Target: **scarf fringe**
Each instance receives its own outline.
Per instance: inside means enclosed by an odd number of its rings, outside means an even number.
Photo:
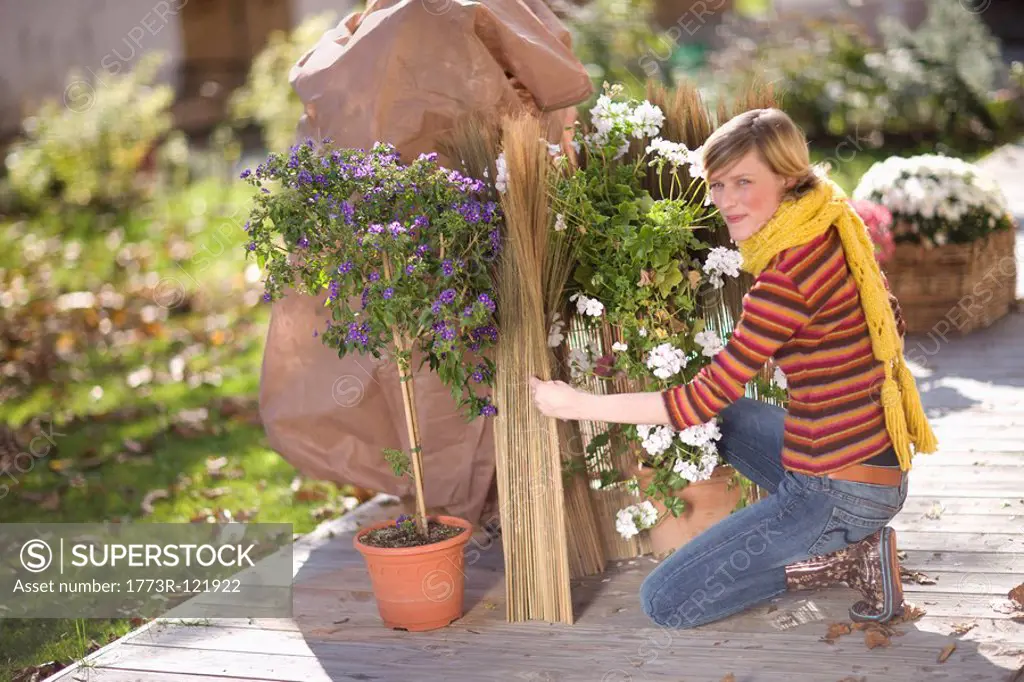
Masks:
[[[863,221],[846,199],[842,190],[830,180],[823,177],[819,186],[799,199],[785,201],[770,221],[749,239],[739,244],[744,260],[743,268],[756,276],[783,250],[804,244],[835,225],[840,236],[849,269],[857,285],[868,326],[874,356],[882,363],[885,374],[880,398],[888,431],[902,471],[909,471],[914,453],[931,453],[937,449],[937,441],[924,412],[914,377],[905,362],[894,316],[869,234]]]

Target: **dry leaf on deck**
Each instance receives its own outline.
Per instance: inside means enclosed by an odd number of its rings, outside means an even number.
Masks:
[[[153,504],[156,500],[168,498],[170,495],[168,491],[163,489],[155,489],[147,493],[141,504],[141,508],[144,514],[148,515],[154,512]]]
[[[865,643],[868,648],[872,649],[880,646],[885,647],[889,646],[890,640],[888,636],[880,629],[874,629],[865,631]]]
[[[969,623],[964,623],[954,624],[952,628],[952,634],[961,635],[965,634],[973,628],[977,627],[978,623],[976,622],[971,622]]]
[[[931,585],[936,584],[936,580],[919,571],[912,571],[905,569],[901,569],[901,576],[903,579],[923,585]]]
[[[938,660],[937,658],[938,663],[944,663],[954,651],[956,647],[956,643],[951,643],[943,648],[939,655]]]
[[[720,682],[736,682],[736,678],[735,678],[734,674],[730,673],[723,677]]]
[[[1010,590],[1008,594],[1009,598],[1014,602],[1017,608],[1024,609],[1024,583],[1023,583]]]
[[[834,643],[840,636],[848,634],[851,632],[851,627],[850,623],[840,622],[830,624],[826,635],[821,639],[829,643]]]

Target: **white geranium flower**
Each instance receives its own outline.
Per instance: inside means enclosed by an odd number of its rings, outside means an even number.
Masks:
[[[788,388],[788,383],[787,379],[785,375],[782,371],[780,367],[775,366],[773,377],[773,381],[779,386],[784,389]]]
[[[663,343],[651,350],[645,365],[659,378],[667,379],[681,371],[687,363],[685,353],[668,343]]]
[[[685,144],[672,142],[659,137],[652,140],[646,148],[647,154],[654,153],[663,158],[674,166],[679,167],[689,164],[690,153]]]
[[[638,335],[641,337],[645,337],[647,336],[647,332],[645,328],[642,327],[638,329]]]
[[[664,121],[664,115],[662,111],[659,107],[648,102],[644,101],[635,108],[629,118],[633,126],[633,136],[639,139],[646,137],[653,137],[657,135]]]
[[[504,193],[507,191],[508,183],[508,171],[506,162],[504,152],[501,152],[496,159],[496,172],[495,187],[499,193]]]
[[[562,331],[564,328],[564,321],[562,321],[560,313],[555,312],[553,320],[548,332],[548,343],[549,347],[557,347],[563,342],[564,338]]]
[[[600,318],[604,311],[604,305],[596,299],[588,297],[579,293],[575,293],[570,299],[570,301],[576,301],[578,313]]]
[[[702,348],[702,354],[707,357],[713,357],[718,353],[724,349],[724,343],[720,337],[714,332],[710,330],[705,330],[695,335],[694,339]]]
[[[716,420],[712,420],[702,424],[693,426],[679,432],[679,437],[681,441],[688,445],[695,447],[704,447],[709,444],[712,444],[721,438],[721,433]]]
[[[612,348],[613,352],[625,352],[628,348],[628,344],[620,342],[616,342],[612,344]]]
[[[565,219],[563,214],[559,213],[556,216],[554,227],[555,231],[561,232],[565,230],[567,226]]]
[[[641,503],[630,505],[618,511],[616,515],[616,529],[624,539],[628,540],[637,535],[640,531],[650,529],[657,523],[657,510],[649,500]]]
[[[671,426],[665,425],[640,425],[636,428],[641,439],[641,444],[645,451],[654,456],[658,456],[666,452],[671,445],[675,431]]]
[[[726,275],[738,278],[742,264],[742,254],[737,250],[724,247],[715,247],[709,253],[703,266],[703,270],[713,287],[719,288],[725,284],[721,276]]]

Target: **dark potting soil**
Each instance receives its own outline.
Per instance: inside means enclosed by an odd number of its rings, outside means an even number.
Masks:
[[[414,527],[412,530],[394,525],[374,530],[361,537],[363,543],[371,546],[389,548],[399,548],[420,546],[438,543],[458,535],[466,529],[460,527],[444,524],[434,521],[428,521],[427,528],[427,538],[422,537]]]

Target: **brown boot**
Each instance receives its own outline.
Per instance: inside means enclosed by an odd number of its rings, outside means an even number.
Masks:
[[[849,610],[850,619],[856,622],[885,622],[901,614],[903,610],[903,594],[896,545],[895,531],[889,527],[884,527],[863,540],[835,552],[786,566],[787,587],[790,591],[805,590],[844,584],[860,592],[865,598],[855,603]]]

